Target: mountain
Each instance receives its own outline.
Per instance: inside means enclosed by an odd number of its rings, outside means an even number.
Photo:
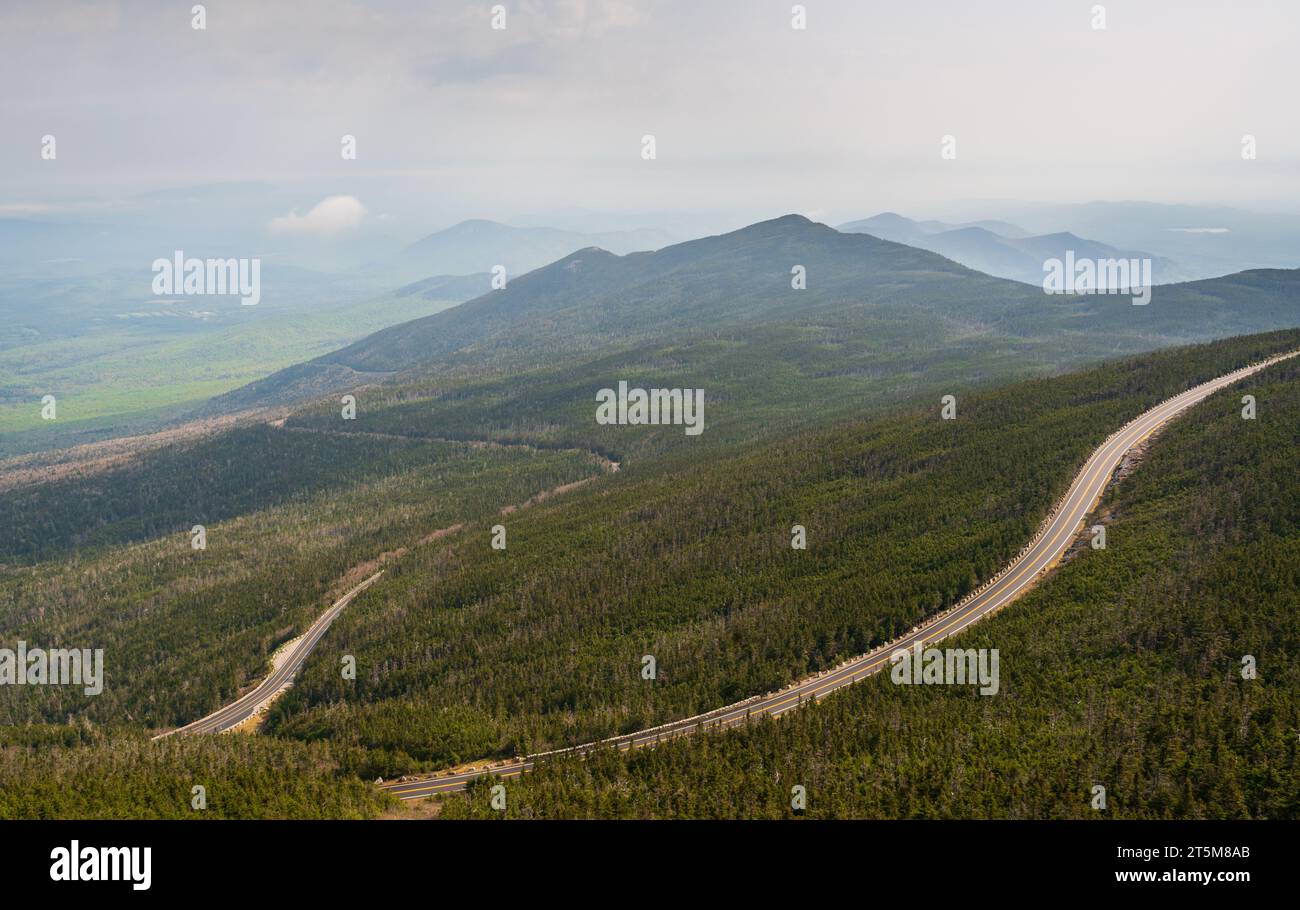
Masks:
[[[970,228],[979,228],[1006,238],[1018,239],[1031,236],[1031,232],[1007,221],[983,220],[954,224],[932,219],[914,220],[893,212],[885,212],[872,217],[840,225],[838,231],[853,233],[866,233],[896,242],[907,243],[927,236]]]
[[[848,233],[864,233],[891,241],[913,245],[918,241],[932,234],[951,229],[952,226],[933,221],[923,223],[892,212],[885,212],[872,217],[840,225],[838,230]],[[934,230],[929,226],[937,226]]]
[[[1294,268],[1300,265],[1300,214],[1260,213],[1225,206],[1170,204],[1137,201],[1099,202],[1080,204],[980,203],[980,211],[993,210],[1038,234],[1063,229],[1086,237],[1103,237],[1116,245],[1149,251],[1178,261],[1190,280],[1258,268]]]
[[[546,227],[515,227],[487,220],[468,220],[429,235],[407,247],[394,257],[378,261],[372,267],[403,280],[414,281],[431,275],[450,274],[461,275],[492,271],[498,264],[505,267],[508,278],[523,274],[585,247],[598,246],[619,253],[657,249],[672,242],[673,238],[659,230],[645,229],[595,233],[585,233]]]
[[[913,298],[921,289],[934,306],[975,294],[1024,289],[972,271],[929,252],[863,235],[844,234],[794,214],[726,234],[690,241],[655,251],[618,255],[598,247],[583,248],[441,315],[390,327],[338,351],[278,373],[219,399],[221,407],[244,407],[296,399],[336,385],[347,376],[356,382],[438,363],[513,359],[520,363],[704,329],[711,330],[779,320],[797,305],[876,301],[882,304],[900,293]],[[808,290],[791,290],[791,269],[797,264],[807,269]]]
[[[984,275],[933,252],[863,234],[844,233],[794,214],[721,235],[686,242],[655,251],[619,256],[599,248],[585,248],[509,282],[507,287],[425,318],[384,329],[353,344],[230,393],[211,405],[219,410],[285,403],[345,385],[378,381],[398,373],[513,372],[647,344],[685,343],[688,339],[752,338],[757,331],[785,338],[788,357],[798,342],[801,362],[830,359],[850,341],[878,343],[884,337],[931,345],[943,340],[997,347],[1032,340],[1041,352],[1138,350],[1294,325],[1300,306],[1300,272],[1262,271],[1158,289],[1149,306],[1133,306],[1129,297],[1112,295],[1045,295],[1041,288]],[[806,269],[806,290],[791,289],[793,267]],[[863,369],[857,359],[844,368]]]
[[[1172,260],[1142,252],[1121,250],[1103,243],[1064,232],[1036,236],[1009,222],[987,221],[953,225],[938,221],[916,221],[894,213],[883,213],[874,217],[841,225],[839,229],[845,232],[864,233],[933,251],[969,267],[989,274],[1037,285],[1042,284],[1045,260],[1053,259],[1065,260],[1067,252],[1072,250],[1076,259],[1151,259],[1154,284],[1166,284],[1197,277]]]
[[[1032,232],[1026,230],[1018,225],[1005,221],[987,219],[956,224],[950,224],[932,219],[916,222],[931,233],[938,233],[966,228],[981,228],[1006,238],[1017,239],[1032,236]]]
[[[422,299],[441,301],[450,300],[463,301],[475,298],[491,287],[492,276],[486,272],[467,275],[440,275],[420,280],[398,288],[393,291],[391,296],[398,298],[418,297]]]

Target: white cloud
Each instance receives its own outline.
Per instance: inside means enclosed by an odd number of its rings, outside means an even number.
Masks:
[[[45,204],[13,203],[0,203],[0,216],[44,214],[53,211],[53,207]]]
[[[367,214],[366,208],[356,197],[348,195],[336,195],[325,198],[304,215],[299,215],[296,209],[287,215],[273,218],[268,226],[272,233],[307,234],[321,236],[331,236],[357,229]]]

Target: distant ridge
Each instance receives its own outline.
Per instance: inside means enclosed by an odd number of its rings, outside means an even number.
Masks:
[[[670,235],[655,229],[586,233],[543,227],[517,227],[482,219],[472,219],[433,233],[411,244],[391,258],[377,262],[371,268],[391,275],[406,283],[435,275],[465,275],[491,272],[494,267],[503,266],[511,278],[556,260],[576,250],[595,245],[620,253],[661,248],[675,240]]]
[[[988,274],[1036,285],[1043,281],[1043,261],[1054,258],[1064,260],[1067,251],[1073,250],[1076,259],[1140,258],[1152,260],[1152,275],[1156,285],[1188,280],[1193,275],[1175,261],[1140,251],[1126,250],[1064,232],[1036,236],[1013,224],[997,221],[982,221],[955,225],[937,221],[915,221],[891,211],[868,218],[844,224],[838,229],[852,233],[864,233],[929,250]]]
[[[860,233],[845,233],[798,215],[786,215],[723,234],[621,256],[591,245],[509,281],[506,286],[439,313],[387,328],[337,351],[279,372],[212,401],[215,411],[284,404],[330,390],[404,374],[492,368],[511,373],[577,356],[596,356],[640,344],[666,344],[675,339],[745,333],[776,326],[793,333],[803,324],[870,325],[881,320],[911,328],[916,337],[941,331],[951,337],[998,334],[1021,338],[1058,338],[1068,331],[1143,338],[1146,347],[1294,326],[1300,312],[1300,272],[1254,272],[1160,289],[1150,307],[1133,307],[1129,299],[1111,295],[1047,296],[1041,288],[983,274],[934,252]],[[803,267],[806,289],[792,288],[792,269]]]

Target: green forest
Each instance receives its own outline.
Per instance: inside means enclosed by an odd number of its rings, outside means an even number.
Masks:
[[[601,474],[601,467],[580,453],[473,447],[462,443],[396,442],[269,429],[233,434],[201,447],[223,452],[225,458],[205,463],[195,452],[165,452],[144,459],[146,464],[64,484],[81,487],[57,500],[63,511],[21,513],[17,523],[53,523],[53,516],[77,514],[96,495],[120,521],[102,526],[100,536],[135,530],[143,515],[172,517],[166,535],[133,544],[79,548],[67,543],[58,559],[6,566],[0,573],[0,627],[6,640],[20,639],[54,648],[73,642],[105,649],[105,692],[89,699],[74,687],[0,687],[0,722],[13,723],[83,717],[95,722],[161,729],[189,722],[221,706],[266,672],[268,659],[277,646],[299,634],[339,595],[355,572],[416,543],[434,531],[495,514],[544,490]],[[192,548],[190,527],[207,519],[206,550]],[[223,518],[255,497],[278,504]],[[312,492],[308,482],[331,476],[355,479]],[[301,490],[291,497],[266,478],[279,478]],[[224,467],[203,477],[199,467],[206,463]],[[40,487],[27,498],[40,500]]]
[[[38,815],[47,788],[60,790],[56,813],[83,816],[357,816],[395,810],[368,781],[595,740],[759,694],[881,644],[974,589],[1021,548],[1093,447],[1133,415],[1198,382],[1300,345],[1300,331],[1253,336],[1106,362],[1081,373],[957,389],[957,420],[940,420],[938,394],[897,394],[846,418],[839,404],[811,410],[796,431],[745,431],[738,407],[725,443],[657,442],[651,427],[620,443],[573,408],[498,437],[529,446],[485,445],[449,418],[456,396],[362,401],[353,423],[311,408],[280,427],[251,428],[146,457],[148,464],[65,481],[58,496],[36,486],[6,520],[27,531],[0,572],[0,624],[6,639],[104,646],[108,681],[96,698],[67,687],[1,688],[0,815]],[[781,816],[793,780],[809,788],[809,815],[1085,815],[1093,783],[1108,787],[1113,814],[1294,815],[1295,689],[1284,668],[1296,582],[1294,458],[1297,367],[1288,363],[1240,386],[1259,398],[1259,420],[1241,422],[1236,388],[1204,403],[1158,438],[1145,464],[1108,499],[1111,548],[1078,556],[1030,596],[960,640],[1003,650],[1002,693],[991,699],[930,686],[900,691],[881,677],[770,724],[630,755],[558,761],[512,784],[511,816]],[[382,564],[386,574],[342,613],[257,734],[147,741],[147,734],[191,721],[228,701],[265,673],[270,652],[305,628],[351,579]],[[486,813],[478,787],[445,800],[444,817]],[[188,532],[194,508],[209,522],[207,550],[191,550]],[[1244,653],[1260,657],[1261,677],[1248,686],[1232,677]],[[108,763],[133,784],[109,791],[94,769]],[[77,502],[94,498],[106,520],[86,529]],[[208,787],[210,815],[190,809],[191,786]],[[807,527],[807,550],[790,548],[792,525]],[[640,677],[644,654],[657,659],[658,679]],[[356,679],[338,673],[342,656],[356,657]],[[506,527],[506,549],[490,546],[494,524]],[[1251,774],[1252,761],[1266,754],[1267,780]],[[624,461],[612,474],[591,451]],[[587,479],[559,496],[535,495]],[[1247,571],[1233,554],[1255,553]]]
[[[1105,550],[1085,549],[1017,603],[951,641],[952,646],[1001,649],[1001,690],[990,698],[959,686],[895,686],[885,673],[779,719],[762,719],[743,729],[682,739],[630,754],[605,749],[584,759],[559,758],[508,784],[507,815],[517,818],[1091,818],[1295,818],[1300,816],[1300,623],[1300,481],[1294,458],[1300,439],[1300,366],[1292,361],[1212,397],[1161,433],[1138,471],[1113,487],[1100,508],[1110,526]],[[482,780],[464,795],[447,797],[440,818],[495,817]],[[1260,412],[1253,422],[1241,418],[1241,395],[1255,395]],[[806,810],[791,810],[791,786],[807,787]],[[1256,678],[1242,678],[1246,655],[1258,662]],[[1093,807],[1096,786],[1106,788],[1106,808]]]

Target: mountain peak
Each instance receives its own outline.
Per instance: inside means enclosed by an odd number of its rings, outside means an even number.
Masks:
[[[828,226],[812,220],[803,215],[791,213],[786,215],[755,223],[736,230],[722,236],[742,237],[769,236],[794,233],[804,233],[810,230],[818,230],[833,231]]]
[[[889,222],[901,224],[915,224],[916,222],[912,219],[895,212],[887,211],[863,220],[869,222],[874,222],[885,223]]]
[[[554,266],[584,257],[595,257],[611,259],[619,259],[621,256],[597,245],[590,245],[576,250],[550,264]],[[545,266],[542,268],[547,268],[551,266]]]
[[[451,226],[438,233],[467,232],[489,230],[511,229],[509,225],[486,219],[467,219]]]
[[[816,224],[812,220],[803,215],[795,213],[791,213],[763,222],[759,222],[753,226],[758,226],[763,224],[784,225],[799,225]]]

